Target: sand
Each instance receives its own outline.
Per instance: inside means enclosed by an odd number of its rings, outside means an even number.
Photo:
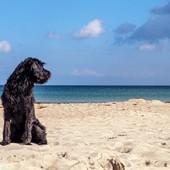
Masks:
[[[116,170],[115,163],[121,167],[118,169],[135,170],[170,170],[170,103],[165,103],[158,101],[148,101],[141,99],[134,99],[124,102],[95,103],[55,104],[44,104],[46,103],[35,104],[37,118],[47,127],[47,133],[48,145],[39,146],[35,144],[28,146],[13,143],[6,146],[0,146],[0,170],[40,170],[44,169],[49,170]],[[3,121],[3,110],[0,104],[0,133],[2,133]],[[0,139],[1,141],[3,136],[1,134]]]

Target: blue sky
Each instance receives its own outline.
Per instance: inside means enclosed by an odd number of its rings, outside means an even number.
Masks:
[[[74,0],[70,1],[66,0],[14,0],[0,0],[0,84],[4,84],[9,76],[17,65],[26,58],[30,56],[37,58],[47,63],[45,67],[52,72],[52,76],[50,80],[47,84],[60,85],[170,85],[170,0],[131,0],[127,1],[123,0]]]

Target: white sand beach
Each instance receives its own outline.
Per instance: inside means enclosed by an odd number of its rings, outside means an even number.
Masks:
[[[0,146],[0,170],[40,170],[44,169],[49,170],[114,170],[113,166],[114,161],[121,162],[124,166],[124,170],[166,170],[170,169],[170,103],[165,103],[158,101],[148,101],[141,99],[134,99],[124,102],[95,103],[51,104],[53,103],[47,104],[45,103],[35,104],[36,114],[39,119],[47,128],[47,133],[48,145],[39,146],[35,144],[28,146],[13,143],[6,146]],[[2,140],[3,116],[3,109],[0,104],[0,140]]]

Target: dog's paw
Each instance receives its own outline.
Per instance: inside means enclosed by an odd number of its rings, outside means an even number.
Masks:
[[[2,140],[4,141],[0,142],[0,145],[4,146],[9,144],[10,142]]]
[[[47,143],[46,139],[45,141],[42,141],[37,144],[39,145],[46,145]]]

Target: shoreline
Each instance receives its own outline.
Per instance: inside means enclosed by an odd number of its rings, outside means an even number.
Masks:
[[[127,102],[133,100],[138,100],[153,101],[158,101],[164,103],[170,103],[170,101],[163,101],[155,99],[149,100],[150,99],[138,98],[131,98],[131,99],[120,101],[108,101],[104,102],[106,101],[98,102],[90,102],[92,101],[88,102],[69,102],[71,101],[65,102],[49,102],[41,101],[43,102],[39,101],[36,101],[33,103],[38,104],[82,104],[86,103],[84,104],[91,103],[95,103],[93,104],[100,103],[98,104],[103,103],[117,103],[121,102],[119,103],[123,102]]]
[[[47,102],[41,101],[43,102],[39,101],[35,101],[34,104],[100,104],[104,103],[102,104],[113,103],[118,103],[127,102],[133,100],[144,100],[148,102],[151,101],[156,101],[164,103],[170,103],[170,101],[163,101],[155,99],[151,100],[149,100],[142,98],[134,98],[130,99],[122,101],[115,101],[101,102]],[[1,98],[0,100],[0,106],[2,103]]]

